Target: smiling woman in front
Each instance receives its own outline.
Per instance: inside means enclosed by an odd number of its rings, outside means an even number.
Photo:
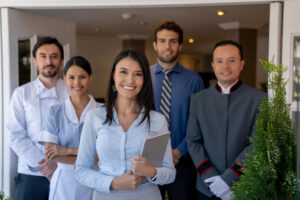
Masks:
[[[161,167],[153,167],[146,157],[139,156],[145,138],[168,131],[168,124],[164,117],[159,113],[154,111],[153,94],[152,85],[148,61],[144,55],[136,50],[130,49],[121,51],[114,60],[111,72],[105,100],[105,106],[99,108],[92,111],[88,114],[83,128],[76,165],[75,174],[79,182],[87,186],[95,189],[94,194],[94,199],[119,200],[130,200],[134,199],[153,200],[160,200],[161,196],[157,184],[166,184],[174,181],[176,172],[173,163],[170,142],[167,147]],[[97,153],[100,160],[98,161],[99,171],[93,169],[94,158]]]

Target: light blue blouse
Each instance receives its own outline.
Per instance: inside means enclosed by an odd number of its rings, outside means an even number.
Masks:
[[[89,95],[90,100],[86,107],[81,115],[80,120],[78,120],[75,109],[69,97],[64,103],[53,106],[49,109],[45,119],[39,141],[41,143],[47,142],[51,142],[65,147],[70,148],[78,147],[79,145],[80,138],[83,125],[86,116],[89,111],[100,106],[100,104],[95,101],[93,97]]]
[[[130,158],[140,155],[142,148],[144,139],[147,137],[163,133],[168,131],[168,125],[166,120],[160,113],[153,111],[150,112],[150,131],[146,120],[141,124],[139,124],[144,114],[143,110],[138,117],[125,133],[119,123],[116,111],[113,111],[113,121],[111,125],[102,123],[106,120],[106,112],[105,107],[100,107],[88,113],[83,129],[76,163],[75,176],[80,183],[87,186],[103,192],[111,192],[110,186],[113,179],[127,172],[131,171],[131,167],[132,167]],[[149,177],[144,184],[152,183],[161,185],[170,183],[174,181],[176,173],[173,162],[170,142],[169,142],[163,159],[162,166],[157,168],[157,178],[153,183]],[[99,159],[98,165],[99,167],[99,171],[93,170],[94,159],[97,152]]]

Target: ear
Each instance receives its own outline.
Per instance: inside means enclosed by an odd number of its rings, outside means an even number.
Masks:
[[[35,57],[33,57],[33,62],[35,67],[37,68],[38,64],[37,61]]]
[[[244,67],[245,63],[245,61],[243,59],[241,62],[240,71],[242,71]]]
[[[61,59],[60,63],[60,67],[63,67],[64,61],[64,59]]]
[[[180,44],[179,47],[179,52],[180,52],[182,48],[182,44]]]
[[[153,46],[155,51],[157,51],[157,45],[156,41],[153,41]]]

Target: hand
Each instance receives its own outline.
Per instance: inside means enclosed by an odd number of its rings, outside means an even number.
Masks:
[[[68,148],[66,148],[62,146],[58,145],[54,143],[47,143],[46,145],[45,143],[46,157],[51,160],[56,156],[59,155],[68,155],[69,151],[68,153]]]
[[[141,184],[144,179],[144,177],[143,176],[139,176],[135,175],[131,172],[128,172],[120,176],[113,179],[111,184],[111,188],[117,189],[134,190]]]
[[[177,149],[173,149],[173,151],[172,152],[174,165],[177,165],[182,155],[180,151]]]
[[[135,156],[137,157],[132,157],[131,160],[132,166],[132,170],[133,174],[140,176],[146,176],[150,178],[153,178],[156,174],[157,172],[155,167],[153,167],[147,158],[143,156]]]
[[[230,200],[232,198],[232,194],[233,194],[231,190],[230,190],[224,194],[220,197],[222,200]]]
[[[44,158],[45,159],[40,160],[38,164],[40,164],[40,166],[38,168],[39,171],[50,181],[53,174],[53,173],[57,167],[57,163],[54,161]]]
[[[212,183],[209,186],[210,191],[211,191],[215,196],[220,197],[229,191],[231,191],[230,188],[224,181],[220,176],[215,176],[211,177],[205,180],[204,182],[208,183]]]

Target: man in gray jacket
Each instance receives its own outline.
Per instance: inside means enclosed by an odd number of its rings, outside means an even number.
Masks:
[[[244,84],[239,80],[239,76],[244,66],[243,54],[242,47],[237,43],[233,41],[221,41],[216,44],[213,50],[213,59],[212,66],[215,74],[218,80],[217,84],[195,94],[191,96],[190,112],[187,129],[187,137],[188,149],[197,170],[197,181],[198,199],[216,199],[229,200],[232,194],[231,187],[234,181],[238,181],[241,174],[240,170],[246,153],[250,151],[249,139],[252,135],[259,104],[265,95],[265,93]]]

